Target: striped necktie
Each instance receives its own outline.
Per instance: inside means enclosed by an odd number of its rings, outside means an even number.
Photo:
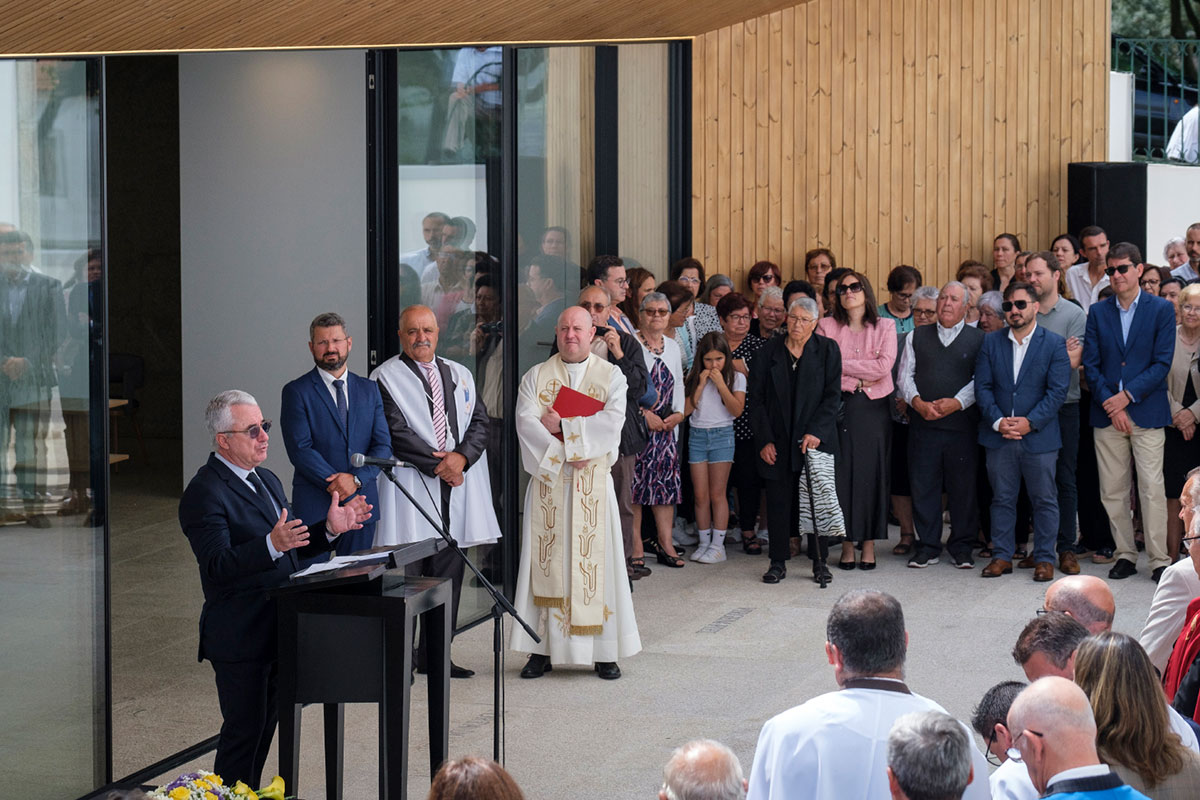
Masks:
[[[417,362],[424,372],[431,391],[432,409],[432,421],[439,448],[444,449],[446,443],[447,421],[444,406],[444,394],[438,370],[434,362]]]

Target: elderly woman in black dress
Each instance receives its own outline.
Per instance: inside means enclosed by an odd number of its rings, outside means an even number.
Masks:
[[[814,332],[819,318],[817,304],[805,296],[792,301],[787,313],[787,334],[772,338],[756,352],[750,373],[748,395],[755,449],[759,452],[757,467],[766,487],[770,565],[763,577],[765,583],[777,583],[786,576],[786,562],[790,555],[790,536],[800,534],[801,484],[806,466],[813,465],[813,474],[827,472],[832,483],[833,461],[838,452],[837,414],[840,405],[842,362],[838,344]],[[841,513],[835,496],[816,499],[816,533],[827,529],[829,518],[835,515],[841,528]],[[823,562],[814,561],[814,579],[827,581],[831,577]]]

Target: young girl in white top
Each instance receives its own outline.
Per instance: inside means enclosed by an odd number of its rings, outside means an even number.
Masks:
[[[711,332],[702,337],[697,346],[695,359],[686,379],[685,414],[691,415],[688,458],[693,487],[696,524],[700,542],[690,559],[702,563],[716,563],[726,560],[724,542],[729,516],[727,485],[734,456],[735,444],[733,422],[743,411],[747,384],[745,375],[733,369],[733,357],[723,333]]]

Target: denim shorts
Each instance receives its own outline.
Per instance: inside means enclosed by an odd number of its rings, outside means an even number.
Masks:
[[[735,446],[734,429],[731,425],[715,428],[690,428],[688,459],[689,464],[732,462],[734,458]]]

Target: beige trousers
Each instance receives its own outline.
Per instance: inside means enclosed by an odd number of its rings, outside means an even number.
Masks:
[[[1095,447],[1099,471],[1101,499],[1109,518],[1116,547],[1115,557],[1136,564],[1138,559],[1129,504],[1130,489],[1133,478],[1131,464],[1135,464],[1146,552],[1150,570],[1171,565],[1166,548],[1166,514],[1162,459],[1165,437],[1162,428],[1148,429],[1133,425],[1131,434],[1123,434],[1112,425],[1094,429]]]

